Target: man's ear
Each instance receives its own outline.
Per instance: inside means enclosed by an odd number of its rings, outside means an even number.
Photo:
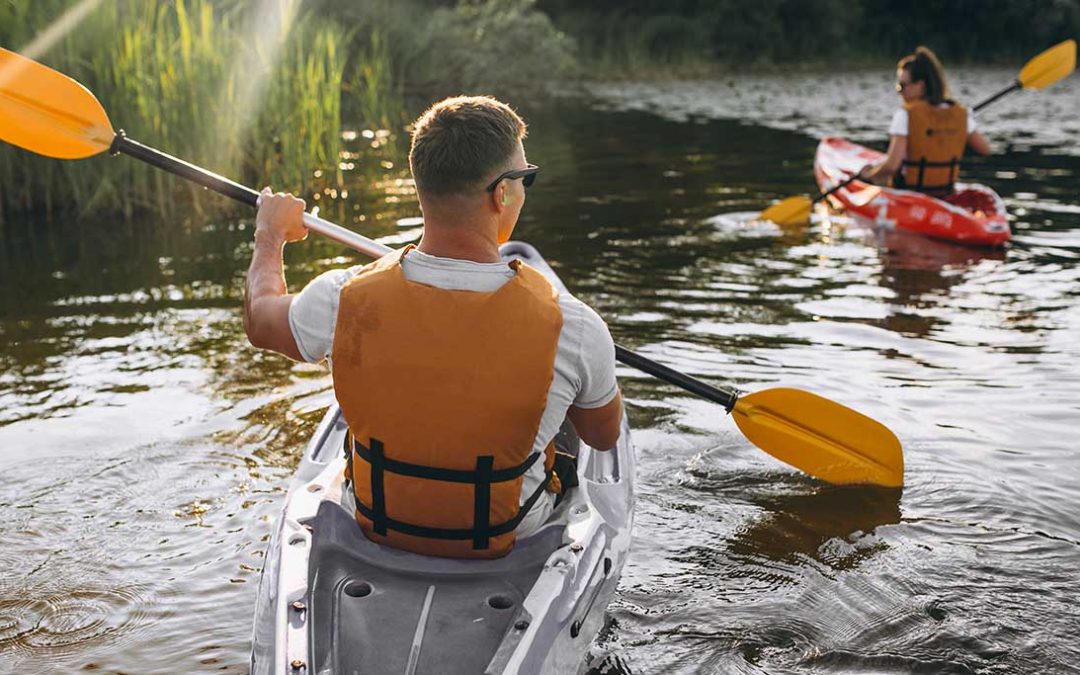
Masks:
[[[501,212],[511,202],[512,198],[505,186],[505,182],[504,182],[497,186],[492,196],[492,200],[497,211]]]

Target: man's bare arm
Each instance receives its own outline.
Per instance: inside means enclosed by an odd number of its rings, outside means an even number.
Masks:
[[[623,405],[621,392],[617,392],[615,398],[607,404],[598,408],[590,409],[572,406],[568,409],[567,416],[573,424],[580,438],[590,446],[599,450],[608,450],[615,447],[620,435],[623,412]]]
[[[288,317],[292,296],[288,294],[284,273],[283,251],[286,243],[303,239],[308,233],[302,222],[304,201],[283,193],[271,194],[268,188],[263,191],[256,223],[253,254],[244,288],[244,329],[252,346],[275,351],[297,361],[303,360],[291,331]]]

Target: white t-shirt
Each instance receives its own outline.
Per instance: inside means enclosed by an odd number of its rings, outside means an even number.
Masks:
[[[908,137],[909,117],[907,108],[900,108],[894,113],[889,126],[888,134],[891,136],[899,136]],[[973,133],[977,130],[975,119],[971,110],[967,109],[967,134]],[[937,107],[947,107],[947,104],[941,104]]]
[[[570,406],[592,409],[611,403],[616,394],[614,344],[606,325],[596,312],[570,294],[560,293],[559,300],[563,321],[557,345],[553,380],[548,392],[547,403],[533,447],[533,453],[542,452],[558,432]],[[314,363],[325,360],[332,369],[331,357],[341,288],[364,267],[360,265],[351,268],[331,270],[315,278],[293,299],[289,312],[290,327],[300,353],[306,361]],[[505,262],[481,263],[433,256],[414,249],[401,259],[406,280],[444,289],[494,293],[516,274]],[[517,536],[526,536],[544,523],[553,508],[554,496],[545,492],[517,528]],[[523,478],[522,503],[538,488],[544,477],[543,462],[538,460]]]

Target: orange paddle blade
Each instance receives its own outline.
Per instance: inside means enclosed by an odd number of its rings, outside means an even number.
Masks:
[[[776,388],[739,397],[732,414],[737,424],[748,439],[761,449],[782,461],[820,479],[836,484],[874,484],[889,487],[901,487],[903,483],[903,458],[900,442],[890,430],[875,420],[831,400],[798,389]]]
[[[809,220],[813,204],[811,200],[804,196],[794,196],[785,199],[769,207],[758,216],[759,220],[768,220],[780,226],[790,226],[806,224]]]
[[[45,156],[63,159],[78,159],[98,154],[110,148],[115,133],[102,106],[90,91],[74,80],[54,70],[8,50],[0,48],[0,140]]]
[[[1046,50],[1030,60],[1023,68],[1018,76],[1018,80],[1022,87],[1029,89],[1040,89],[1055,83],[1072,73],[1075,68],[1077,45],[1075,40],[1070,39],[1062,42]]]

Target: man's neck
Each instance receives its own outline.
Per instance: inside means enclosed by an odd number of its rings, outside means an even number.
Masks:
[[[475,228],[456,223],[447,225],[436,222],[425,222],[423,238],[417,248],[421,252],[434,256],[485,263],[501,261],[497,243],[494,238],[476,230]]]

